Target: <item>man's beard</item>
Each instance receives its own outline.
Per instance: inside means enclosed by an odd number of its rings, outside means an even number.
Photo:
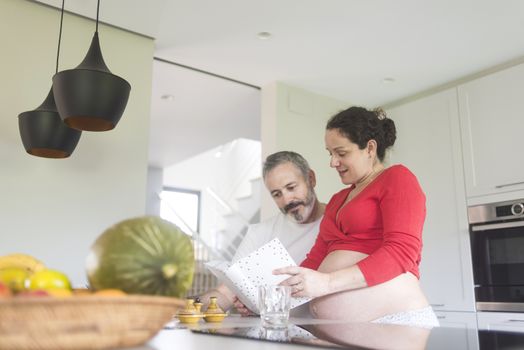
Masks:
[[[282,213],[291,217],[295,222],[300,224],[303,223],[309,219],[313,211],[316,201],[316,196],[313,188],[309,188],[308,193],[304,201],[295,201],[291,202],[281,209]],[[300,211],[294,212],[289,212],[293,209],[301,205],[305,206],[302,214]]]

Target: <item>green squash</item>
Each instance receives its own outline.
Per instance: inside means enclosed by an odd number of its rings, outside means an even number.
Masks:
[[[180,298],[184,297],[192,284],[194,269],[194,253],[191,238],[172,223],[155,216],[147,216],[125,220],[109,228],[100,235],[91,247],[86,263],[86,268],[90,287],[95,290],[111,288],[120,289],[130,294],[141,294],[171,296]]]

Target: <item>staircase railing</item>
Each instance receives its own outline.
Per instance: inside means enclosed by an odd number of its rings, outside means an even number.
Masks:
[[[205,189],[209,196],[218,204],[217,213],[220,215],[229,215],[235,218],[237,225],[236,229],[226,228],[225,234],[219,231],[222,235],[220,241],[224,243],[219,249],[222,254],[228,255],[232,258],[239,243],[247,230],[247,227],[250,223],[251,217],[246,217],[246,213],[240,210],[235,200],[242,194],[240,190],[243,185],[247,184],[251,185],[252,178],[260,177],[260,147],[254,146],[253,141],[245,140],[235,140],[229,144],[229,147],[223,147],[220,152],[220,157],[225,165],[233,159],[240,161],[235,162],[232,168],[226,168],[233,173],[229,178],[232,182],[226,181],[218,191],[211,187]],[[258,211],[254,210],[255,214]]]
[[[181,217],[171,205],[166,201],[165,203],[171,212],[185,227],[184,233],[191,237],[194,249],[195,265],[195,269],[192,286],[186,295],[200,295],[209,290],[215,288],[218,284],[216,277],[206,269],[205,262],[216,259],[221,260],[230,260],[217,252],[203,241],[199,233],[192,230],[185,220]],[[158,199],[163,200],[161,193],[157,193]]]
[[[260,165],[260,154],[254,151],[253,150],[248,158],[249,160],[243,168],[236,180],[230,188],[230,190],[223,196],[228,200],[232,199],[239,188],[244,182],[249,181],[249,175],[254,167]]]
[[[260,143],[252,140],[238,139],[222,147],[214,156],[221,159],[212,159],[217,173],[210,176],[207,184],[218,183],[220,187],[216,188],[206,187],[201,179],[196,181],[200,184],[194,188],[205,189],[206,197],[214,199],[205,201],[205,206],[206,217],[211,218],[207,221],[201,237],[200,232],[193,232],[189,229],[193,238],[195,253],[196,272],[192,290],[189,295],[197,295],[202,291],[210,288],[214,281],[210,282],[206,279],[210,276],[203,265],[206,261],[216,258],[226,260],[231,260],[239,243],[243,237],[250,223],[251,209],[256,212],[256,205],[250,206],[249,201],[245,202],[248,206],[238,207],[236,200],[247,183],[252,184],[251,179],[260,175],[260,152]],[[221,223],[224,213],[233,215],[234,219],[229,221],[235,228],[230,227],[226,235],[219,231],[213,232]],[[208,242],[220,242],[219,244],[211,243],[215,246],[210,246],[201,238],[206,237]],[[178,218],[180,217],[170,205],[169,209]],[[250,208],[246,213],[245,208]],[[216,225],[210,220],[215,220]],[[206,153],[205,157],[210,157]]]
[[[236,210],[224,199],[210,187],[207,187],[206,190],[214,200],[224,208],[228,213],[229,214],[233,214],[240,218],[243,224],[245,225],[249,225],[249,220],[245,218],[241,212],[237,210]]]

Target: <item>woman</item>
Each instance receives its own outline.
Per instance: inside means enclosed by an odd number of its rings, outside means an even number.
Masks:
[[[330,166],[336,169],[343,183],[350,186],[334,195],[327,205],[315,245],[299,267],[288,267],[275,270],[274,274],[286,274],[293,275],[282,283],[292,286],[293,296],[307,296],[315,298],[311,303],[311,312],[318,318],[343,319],[359,322],[367,321],[416,325],[427,327],[437,326],[438,322],[418,282],[422,243],[421,237],[425,213],[425,197],[415,176],[405,166],[397,165],[386,168],[383,163],[386,150],[394,144],[396,137],[395,123],[381,111],[369,111],[360,107],[352,107],[332,117],[326,125],[325,144],[331,158]]]

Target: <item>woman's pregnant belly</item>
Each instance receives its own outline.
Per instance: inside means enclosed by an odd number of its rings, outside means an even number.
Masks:
[[[385,315],[403,311],[419,309],[428,306],[428,302],[421,290],[418,279],[412,274],[407,272],[379,285],[341,292],[314,299],[310,304],[310,310],[315,317],[326,319],[345,319],[357,322],[366,322],[374,320]],[[355,265],[359,261],[368,256],[360,252],[339,250],[332,252],[327,256],[319,267],[318,272],[332,272]]]

